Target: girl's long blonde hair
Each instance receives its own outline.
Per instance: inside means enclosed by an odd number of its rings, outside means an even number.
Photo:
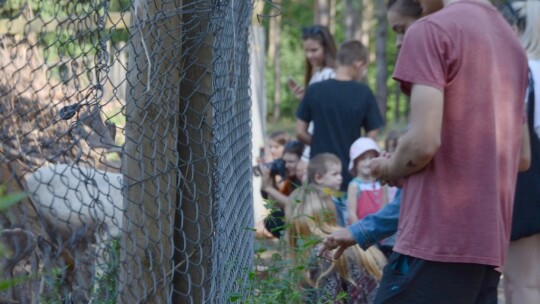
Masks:
[[[316,186],[309,184],[295,190],[290,196],[290,201],[285,211],[286,217],[286,236],[288,244],[291,249],[291,256],[294,261],[308,261],[311,250],[299,250],[299,243],[313,242],[315,246],[318,243],[325,237],[339,229],[336,220],[336,211],[330,196],[326,194]],[[356,284],[349,274],[349,259],[358,262],[358,265],[379,281],[382,276],[382,269],[386,263],[386,259],[380,250],[373,246],[365,251],[358,246],[350,246],[339,259],[333,262],[331,267],[321,273],[314,283],[309,276],[309,269],[305,273],[305,280],[313,287],[318,287],[320,280],[330,273],[335,269],[341,277],[356,286]]]
[[[520,32],[520,40],[527,53],[529,59],[534,60],[540,60],[540,1],[536,0],[529,0],[527,1],[516,1],[511,4],[518,16],[518,17],[525,21],[518,24],[518,29]]]

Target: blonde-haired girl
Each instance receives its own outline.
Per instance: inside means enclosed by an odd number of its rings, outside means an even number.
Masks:
[[[321,240],[328,235],[339,229],[336,220],[336,212],[331,197],[312,185],[308,185],[295,190],[290,196],[290,202],[287,206],[286,215],[286,224],[287,230],[286,235],[292,259],[296,263],[308,263],[304,275],[304,280],[309,290],[306,294],[306,302],[331,302],[337,299],[342,291],[347,293],[344,303],[373,303],[378,284],[382,276],[382,269],[386,263],[386,258],[376,247],[372,247],[365,251],[357,246],[349,247],[338,260],[332,260],[333,252],[328,252],[323,256],[317,256],[322,245]],[[306,245],[311,250],[306,250]]]

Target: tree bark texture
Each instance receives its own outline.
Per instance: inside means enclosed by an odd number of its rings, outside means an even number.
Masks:
[[[377,21],[376,36],[376,99],[383,118],[386,121],[388,90],[387,84],[388,74],[387,67],[388,67],[386,47],[387,45],[387,32],[386,11],[386,7],[384,1],[377,1],[376,14]]]
[[[314,24],[322,25],[330,27],[330,0],[316,0],[315,5]]]
[[[182,115],[179,117],[181,128],[178,134],[179,170],[179,205],[174,237],[175,249],[174,253],[175,269],[173,280],[174,292],[171,303],[208,303],[212,255],[211,248],[211,241],[214,230],[212,215],[213,205],[216,199],[213,194],[214,181],[212,173],[215,169],[212,150],[213,144],[212,124],[214,123],[213,109],[211,102],[213,91],[213,67],[215,35],[212,31],[209,12],[214,4],[213,0],[184,0],[184,7],[196,8],[194,11],[186,11],[182,16],[186,26],[183,42],[184,50],[181,60],[184,74],[180,83],[180,95],[179,102]]]
[[[360,4],[361,2],[357,0],[344,0],[344,19],[343,17],[344,24],[345,36],[345,40],[352,40],[356,38],[356,35],[359,29]]]
[[[274,104],[272,118],[273,122],[275,123],[279,121],[281,116],[281,100],[282,96],[281,91],[282,91],[281,78],[281,22],[282,18],[281,14],[276,14],[278,15],[270,19],[270,28],[272,32],[272,37],[271,35],[272,43],[272,48],[269,47],[269,53],[271,51],[274,53],[269,55],[269,62],[273,62],[274,74]]]
[[[362,0],[362,10],[361,27],[359,40],[365,45],[368,50],[370,50],[370,32],[374,23],[373,20],[374,12],[374,8],[372,0]],[[373,58],[372,52],[369,52],[370,56],[369,61]],[[377,2],[383,2],[382,0]]]
[[[180,0],[164,3],[157,1],[140,1],[132,11],[131,31],[127,79],[126,122],[122,172],[124,176],[124,213],[121,242],[119,285],[119,303],[170,303],[173,252],[172,239],[175,209],[177,180],[175,161],[178,156],[176,150],[178,123],[178,108],[180,72],[179,59],[183,45],[180,40],[182,20],[179,15],[164,17],[155,23],[145,22],[161,11],[167,11],[183,6]]]

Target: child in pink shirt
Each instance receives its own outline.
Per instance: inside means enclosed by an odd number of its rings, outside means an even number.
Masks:
[[[376,212],[382,207],[385,200],[383,188],[380,183],[372,178],[369,171],[370,160],[380,155],[380,150],[376,142],[372,139],[368,137],[361,137],[354,142],[350,149],[350,157],[349,170],[354,177],[349,184],[347,193],[349,210],[348,215],[348,221],[350,225],[368,215]]]

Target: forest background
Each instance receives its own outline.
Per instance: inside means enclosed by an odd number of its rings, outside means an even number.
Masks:
[[[397,55],[395,44],[395,35],[389,27],[386,18],[386,0],[256,0],[254,8],[253,25],[263,25],[266,39],[265,76],[267,107],[267,133],[277,129],[292,131],[295,119],[295,111],[299,102],[286,85],[287,78],[292,77],[300,83],[303,83],[305,63],[301,37],[303,28],[318,24],[328,26],[336,41],[337,46],[348,40],[355,39],[360,41],[369,48],[369,64],[367,76],[364,80],[375,94],[379,108],[386,122],[386,130],[404,128],[408,111],[408,101],[406,96],[401,93],[397,84],[391,77]],[[503,0],[489,0],[496,6],[502,5]]]

